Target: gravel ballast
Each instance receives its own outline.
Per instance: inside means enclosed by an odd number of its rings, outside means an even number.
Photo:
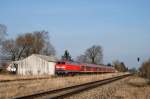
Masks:
[[[78,94],[72,95],[74,96],[67,97],[64,99],[150,99],[150,84],[149,86],[147,80],[143,79],[144,78],[134,77],[127,77],[129,78],[122,79],[109,84],[104,85],[96,88],[94,88],[90,90],[85,91]]]

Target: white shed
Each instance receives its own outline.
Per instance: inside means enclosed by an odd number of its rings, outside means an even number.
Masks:
[[[36,54],[32,54],[32,55],[22,60],[15,62],[16,68],[17,68],[16,71],[17,69],[16,73],[20,75],[54,75],[55,73],[55,65],[57,60],[56,57],[50,56],[40,55]]]

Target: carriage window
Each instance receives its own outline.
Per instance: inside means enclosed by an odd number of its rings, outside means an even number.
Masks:
[[[85,66],[81,66],[81,70],[84,70]]]

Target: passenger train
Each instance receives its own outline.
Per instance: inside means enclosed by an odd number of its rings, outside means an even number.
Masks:
[[[65,74],[77,74],[81,73],[79,74],[83,73],[81,74],[90,73],[112,73],[117,72],[114,67],[104,66],[106,65],[101,65],[89,64],[85,63],[71,62],[60,61],[56,63],[56,68],[55,66],[56,70],[56,74],[60,75]]]

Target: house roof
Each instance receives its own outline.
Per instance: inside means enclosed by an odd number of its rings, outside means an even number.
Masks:
[[[31,54],[38,57],[39,57],[44,60],[45,60],[49,62],[57,62],[59,60],[54,56],[49,56],[37,54]]]

